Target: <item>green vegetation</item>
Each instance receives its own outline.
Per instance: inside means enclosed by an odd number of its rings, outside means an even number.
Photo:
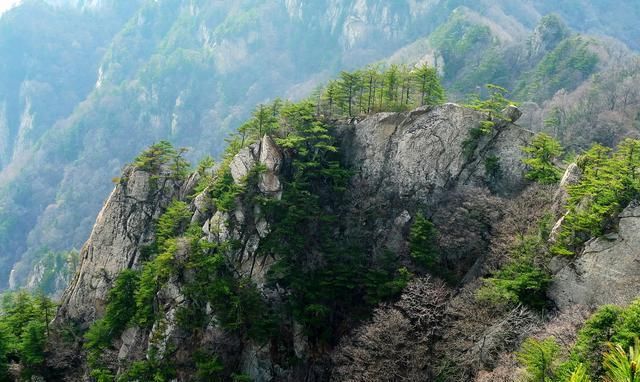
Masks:
[[[111,344],[113,340],[122,333],[136,313],[136,308],[134,296],[139,282],[139,273],[132,270],[126,270],[121,272],[115,281],[113,287],[109,293],[105,315],[100,319],[94,322],[86,334],[84,346],[87,351],[87,361],[91,370],[91,375],[100,382],[113,381],[113,370],[109,370],[103,367],[101,359],[104,352]]]
[[[518,235],[513,239],[507,260],[501,267],[493,272],[490,276],[483,279],[483,286],[477,291],[476,296],[479,301],[487,302],[498,307],[511,307],[520,304],[539,310],[547,306],[546,292],[551,280],[551,272],[546,268],[550,257],[548,246],[551,219],[550,215],[546,215],[527,233]]]
[[[568,382],[590,382],[591,380],[588,375],[585,366],[582,364],[578,364],[578,365],[575,369],[570,375],[568,379]]]
[[[551,382],[555,380],[556,372],[558,365],[558,361],[557,356],[560,351],[560,347],[554,338],[550,337],[541,341],[536,339],[530,338],[523,343],[520,350],[517,354],[518,361],[524,365],[528,374],[528,381],[535,382]]]
[[[446,23],[441,26],[430,36],[430,40],[434,47],[440,51],[446,64],[445,67],[445,78],[448,80],[454,79],[464,68],[469,62],[469,58],[478,54],[493,46],[494,42],[490,29],[486,26],[471,22],[465,18],[462,12],[455,12]]]
[[[636,338],[634,346],[629,347],[629,352],[627,353],[623,347],[617,344],[609,344],[610,350],[604,357],[603,365],[606,371],[606,376],[604,380],[614,382],[640,382],[640,341]]]
[[[598,62],[598,56],[589,46],[593,41],[578,36],[564,39],[548,54],[542,59],[531,73],[520,83],[515,92],[520,99],[530,99],[536,101],[541,101],[549,98],[560,89],[572,90],[585,79],[595,72]]]
[[[269,283],[289,289],[289,300],[282,311],[271,311],[264,302],[262,295],[249,278],[236,277],[229,256],[240,249],[233,240],[214,242],[202,241],[200,227],[190,226],[191,213],[186,203],[175,200],[156,223],[156,241],[144,249],[145,264],[137,271],[125,271],[118,277],[110,294],[105,316],[94,324],[85,336],[93,377],[112,382],[114,371],[105,368],[100,357],[129,324],[148,329],[161,318],[156,294],[171,276],[189,272],[189,278],[184,280],[183,291],[188,303],[178,311],[179,324],[186,329],[194,331],[204,329],[209,323],[208,309],[215,311],[218,327],[263,343],[278,336],[280,316],[292,316],[303,325],[308,336],[319,345],[335,340],[334,330],[347,318],[362,317],[380,301],[397,295],[411,276],[391,254],[386,254],[373,263],[362,249],[345,242],[335,241],[331,224],[336,221],[335,213],[327,212],[326,206],[338,206],[349,174],[341,165],[330,127],[317,116],[317,106],[308,100],[295,104],[277,101],[272,104],[259,106],[253,116],[229,142],[229,148],[214,176],[202,176],[198,189],[207,192],[212,204],[219,212],[230,212],[238,202],[262,205],[263,213],[272,223],[271,232],[261,243],[256,256],[273,256],[278,259],[269,272]],[[235,183],[228,164],[238,151],[267,132],[274,135],[280,147],[295,154],[285,180],[284,192],[281,199],[270,199],[256,194],[253,190],[262,168],[257,165],[242,182]],[[153,146],[136,159],[136,166],[150,171],[162,172],[176,157],[176,152],[162,142]],[[217,360],[213,363],[196,360],[201,378],[218,378],[233,372]],[[138,378],[161,378],[150,374],[155,359],[132,364],[120,380],[134,380]],[[209,159],[200,164],[198,171],[205,175],[214,164]],[[310,255],[322,257],[321,266],[309,269]],[[189,254],[179,262],[174,255],[180,251]]]
[[[425,65],[415,68],[404,66],[392,65],[387,68],[371,67],[353,72],[341,72],[339,78],[328,83],[326,87],[318,92],[316,103],[317,110],[330,117],[343,116],[352,116],[383,111],[403,111],[412,109],[418,106],[442,104],[445,99],[445,92],[440,82],[436,69]]]
[[[448,269],[442,258],[442,253],[438,243],[438,231],[434,224],[420,213],[417,213],[409,234],[409,247],[410,255],[418,270],[427,272],[454,285],[458,281],[451,270]]]
[[[496,183],[502,176],[502,170],[500,162],[500,158],[494,155],[490,155],[485,158],[484,165],[485,173],[487,178],[486,180],[489,187],[493,190],[492,186],[493,187]]]
[[[186,203],[174,200],[156,222],[156,241],[143,249],[143,265],[136,271],[125,271],[118,277],[110,293],[105,316],[96,322],[85,335],[92,375],[102,381],[112,381],[115,370],[108,370],[100,357],[129,324],[149,329],[161,318],[162,309],[157,298],[158,291],[174,276],[182,278],[185,271],[190,275],[182,280],[186,303],[178,312],[178,321],[185,329],[197,332],[207,327],[210,317],[207,309],[213,309],[220,328],[261,343],[279,340],[283,317],[292,317],[303,326],[312,343],[322,347],[339,337],[335,333],[345,319],[363,318],[381,301],[398,295],[411,276],[394,255],[386,252],[374,260],[359,246],[335,236],[333,226],[337,221],[337,210],[350,173],[342,165],[333,135],[323,116],[328,107],[330,115],[350,115],[388,108],[411,108],[417,103],[432,104],[442,102],[444,96],[435,71],[427,66],[414,70],[393,66],[384,72],[368,70],[368,86],[363,72],[342,73],[340,79],[330,83],[315,103],[309,100],[296,103],[276,101],[258,106],[250,118],[228,141],[228,150],[213,174],[213,160],[205,158],[196,169],[201,175],[196,191],[205,192],[212,206],[220,213],[231,212],[240,201],[244,205],[260,205],[262,214],[271,222],[270,234],[261,241],[254,263],[271,256],[277,260],[268,273],[268,284],[289,290],[287,303],[275,312],[271,310],[250,278],[236,276],[231,258],[240,248],[232,238],[211,242],[202,239],[201,227],[190,225],[191,213]],[[255,192],[256,183],[263,168],[257,165],[239,182],[231,176],[230,164],[235,154],[266,134],[272,135],[280,147],[293,155],[285,172],[283,192],[281,199],[267,198]],[[134,165],[159,177],[184,179],[189,165],[171,145],[163,141],[153,145],[136,158]],[[218,378],[231,375],[233,370],[219,362],[196,361],[194,365],[205,378]],[[122,375],[123,380],[160,377],[149,374],[153,363],[163,360],[150,360],[133,364]],[[176,253],[189,254],[177,260]],[[231,225],[218,228],[232,230]]]
[[[483,113],[487,114],[487,121],[490,122],[497,119],[507,119],[502,115],[502,111],[508,106],[513,105],[517,105],[517,103],[507,98],[508,90],[500,86],[493,84],[486,84],[486,88],[488,96],[482,99],[479,94],[472,94],[470,100],[466,106]]]
[[[23,368],[20,378],[28,380],[33,376],[46,377],[45,362],[45,343],[49,328],[49,322],[55,313],[55,304],[43,294],[33,295],[23,291],[12,293],[7,293],[1,296],[2,300],[0,306],[0,381],[10,380],[8,374],[8,367],[10,360],[21,364]]]
[[[102,357],[104,353],[129,325],[136,325],[142,328],[149,329],[160,319],[158,315],[161,311],[157,301],[157,294],[160,289],[176,271],[176,264],[174,256],[182,243],[178,237],[182,236],[189,227],[191,214],[186,203],[179,201],[173,201],[156,223],[156,241],[150,246],[145,248],[146,260],[140,270],[124,270],[119,274],[110,290],[104,317],[94,322],[85,336],[85,347],[88,353],[88,360],[92,376],[102,382],[114,381],[115,370],[106,369]],[[154,352],[147,360],[135,362],[119,377],[118,381],[154,380],[159,381],[170,380],[174,372],[167,364],[166,360],[160,359]]]
[[[603,306],[588,319],[578,333],[576,342],[572,350],[573,363],[577,363],[581,364],[594,375],[598,375],[602,374],[602,355],[606,349],[606,345],[612,338],[612,330],[620,318],[621,308],[614,306]]]
[[[562,174],[562,170],[556,166],[554,162],[562,155],[563,151],[562,147],[559,142],[548,135],[544,133],[539,133],[534,138],[530,145],[523,148],[523,150],[529,157],[523,160],[529,169],[526,175],[527,179],[535,181],[542,184],[553,184],[558,182],[561,178]]]
[[[313,103],[304,101],[297,104],[289,104],[283,107],[281,113],[282,132],[276,140],[282,148],[296,153],[285,181],[282,198],[263,200],[265,214],[272,223],[271,233],[262,241],[258,250],[261,256],[269,256],[277,259],[268,274],[271,285],[287,288],[290,292],[286,315],[290,314],[303,325],[312,343],[320,345],[336,340],[334,331],[344,319],[361,316],[381,300],[397,294],[408,280],[408,272],[398,266],[395,260],[385,256],[374,264],[359,246],[336,237],[334,228],[337,221],[336,211],[349,174],[339,163],[339,155],[328,125],[316,117]]]
[[[159,360],[153,352],[151,353],[146,360],[134,361],[125,372],[120,375],[117,380],[119,382],[136,382],[143,381],[164,382],[168,382],[175,380],[176,374],[175,369],[171,363],[166,360]],[[105,381],[112,381],[108,377]],[[98,382],[103,382],[98,379]]]
[[[165,175],[177,179],[184,179],[188,174],[190,166],[183,156],[186,151],[184,148],[177,150],[167,141],[161,141],[152,145],[135,158],[133,165],[140,169],[151,173],[156,176]]]
[[[572,255],[588,238],[599,236],[614,224],[617,216],[629,203],[640,195],[640,182],[638,174],[640,167],[640,140],[625,139],[613,150],[596,144],[579,156],[577,162],[582,172],[582,176],[579,183],[569,188],[568,212],[562,224],[557,245],[553,249],[555,253]]]
[[[613,306],[604,306],[598,309],[585,323],[578,333],[576,342],[568,348],[563,349],[552,336],[543,340],[529,339],[525,341],[518,355],[519,360],[527,370],[528,381],[573,382],[583,382],[603,380],[610,382],[627,382],[640,380],[638,369],[640,362],[640,347],[638,341],[640,334],[640,299],[624,308]]]
[[[252,281],[247,278],[236,278],[225,256],[232,251],[232,246],[229,242],[221,244],[204,242],[194,237],[192,241],[191,254],[184,268],[193,273],[193,279],[186,283],[184,292],[189,301],[189,306],[179,312],[179,321],[183,327],[193,329],[206,327],[210,318],[206,313],[207,305],[215,312],[218,325],[223,329],[260,341],[265,341],[272,332],[274,323],[270,312],[261,295]]]
[[[416,263],[428,269],[432,269],[436,266],[440,259],[439,249],[437,245],[437,231],[433,223],[427,219],[421,214],[417,214],[411,229],[409,240],[410,248],[410,254]]]
[[[506,120],[507,118],[502,115],[502,111],[509,105],[516,105],[516,102],[507,99],[508,91],[502,87],[492,84],[487,84],[486,87],[488,94],[487,98],[481,98],[479,94],[472,95],[470,100],[466,106],[483,113],[486,115],[486,119],[481,122],[479,126],[472,127],[469,131],[469,137],[462,143],[463,153],[466,159],[470,160],[473,156],[478,146],[481,139],[492,134],[497,120]]]
[[[523,304],[536,309],[546,307],[546,291],[551,281],[550,272],[545,268],[547,260],[546,245],[546,238],[541,229],[538,233],[525,235],[517,239],[510,253],[508,262],[489,277],[484,279],[484,284],[477,292],[478,300],[486,301],[499,306]]]

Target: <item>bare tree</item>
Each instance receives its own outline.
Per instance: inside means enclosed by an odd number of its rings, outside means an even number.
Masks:
[[[382,306],[376,309],[372,320],[357,329],[353,335],[344,338],[332,358],[335,365],[332,380],[354,382],[377,381],[430,381],[430,374],[428,370],[431,340],[437,335],[444,319],[445,306],[449,296],[449,292],[443,283],[428,277],[414,280],[409,284],[396,304]]]

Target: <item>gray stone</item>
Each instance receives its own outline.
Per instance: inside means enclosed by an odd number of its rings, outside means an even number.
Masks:
[[[560,182],[557,190],[554,195],[553,202],[553,211],[558,214],[563,211],[567,201],[568,195],[568,191],[569,187],[575,185],[580,181],[582,174],[580,169],[575,163],[571,163],[566,169]]]
[[[80,323],[84,327],[103,314],[108,293],[114,280],[122,270],[136,266],[142,245],[153,242],[154,236],[153,222],[157,219],[179,191],[174,180],[167,178],[159,178],[153,179],[150,173],[129,166],[124,172],[122,182],[116,186],[98,216],[90,236],[80,253],[80,264],[74,279],[64,293],[56,320],[69,320]]]
[[[244,181],[251,170],[256,164],[256,160],[254,156],[253,151],[250,147],[245,147],[238,152],[234,157],[230,164],[230,168],[231,174],[235,183],[238,184],[242,183]]]
[[[192,223],[201,224],[203,223],[210,211],[212,202],[210,197],[208,196],[209,190],[205,189],[194,198],[193,203],[193,209],[195,210],[191,220]]]
[[[209,236],[208,241],[215,241],[221,243],[228,240],[232,237],[232,233],[229,229],[229,214],[225,212],[220,211],[216,211],[209,221],[208,226]]]
[[[486,119],[485,114],[450,103],[441,106],[418,109],[410,113],[380,113],[370,117],[359,123],[343,127],[342,152],[356,174],[354,179],[363,198],[368,198],[372,195],[386,199],[391,197],[410,198],[424,202],[431,200],[433,196],[457,185],[467,184],[484,186],[486,182],[484,159],[490,156],[499,158],[502,175],[495,183],[498,192],[509,192],[522,189],[526,183],[523,177],[525,168],[521,161],[522,155],[521,147],[527,144],[534,134],[510,124],[497,126],[491,135],[480,139],[474,155],[470,158],[463,153],[462,146],[469,137],[469,130]]]
[[[620,215],[618,233],[594,239],[586,243],[584,250],[573,262],[561,268],[553,277],[553,282],[549,291],[549,296],[562,311],[574,305],[598,306],[606,304],[628,304],[640,295],[640,207],[635,204],[625,209]]]
[[[517,106],[513,105],[510,105],[501,111],[501,113],[509,122],[514,123],[521,117],[523,113],[522,112]]]
[[[261,172],[258,186],[261,192],[279,199],[281,197],[282,185],[279,179],[279,175],[284,157],[279,147],[275,143],[271,137],[265,135],[261,141],[259,163],[265,166],[265,170],[262,174]]]

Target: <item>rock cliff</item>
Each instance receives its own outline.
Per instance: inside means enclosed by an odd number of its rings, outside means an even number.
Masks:
[[[508,121],[495,121],[495,129],[471,142],[470,130],[478,127],[487,115],[453,104],[436,107],[426,107],[405,113],[383,113],[337,125],[336,138],[340,143],[342,161],[352,173],[344,204],[338,212],[347,235],[362,238],[373,259],[390,252],[407,263],[407,236],[410,225],[418,211],[426,211],[444,232],[443,247],[451,249],[447,256],[453,259],[452,274],[461,279],[482,256],[495,216],[489,213],[504,198],[511,198],[526,186],[520,149],[533,135]],[[166,168],[156,175],[130,165],[126,170],[101,211],[91,234],[80,254],[80,264],[76,275],[64,294],[56,319],[59,329],[72,324],[75,328],[84,329],[104,314],[109,291],[117,275],[125,269],[136,269],[142,265],[144,248],[153,242],[156,223],[173,199],[188,202],[192,222],[201,226],[201,237],[212,244],[237,243],[225,254],[237,278],[252,280],[269,304],[276,306],[287,298],[287,290],[266,285],[266,275],[276,258],[257,256],[257,251],[272,225],[260,211],[261,205],[248,202],[255,199],[237,198],[231,210],[211,203],[207,189],[194,195],[197,173],[180,182]],[[216,312],[207,306],[206,311],[210,321],[204,332],[189,332],[178,323],[179,310],[186,303],[184,281],[194,277],[186,265],[191,252],[186,241],[178,239],[173,256],[177,272],[160,288],[154,299],[162,317],[150,328],[131,326],[116,339],[111,355],[106,354],[113,370],[124,370],[134,361],[164,354],[169,350],[180,380],[191,380],[194,371],[186,367],[196,348],[214,349],[229,364],[235,364],[245,374],[258,381],[328,380],[330,373],[330,349],[315,349],[297,323],[292,322],[280,347],[267,349],[242,335],[226,332],[217,325]],[[270,199],[281,199],[284,187],[282,179],[295,153],[279,147],[271,137],[265,135],[261,140],[239,151],[228,164],[232,182],[247,193]],[[61,354],[49,361],[69,380],[87,380],[85,360],[77,341],[68,354]],[[291,364],[281,360],[284,354],[294,354],[299,363]],[[489,158],[499,163],[499,171],[486,165]],[[253,174],[258,174],[255,183],[246,183]],[[477,237],[480,244],[470,243],[470,235]],[[51,346],[63,346],[54,341]]]
[[[155,177],[149,172],[130,167],[125,170],[119,183],[112,192],[98,216],[90,237],[80,252],[81,263],[78,272],[64,294],[58,315],[59,319],[70,320],[86,325],[102,315],[107,294],[115,277],[123,270],[137,266],[143,246],[153,241],[153,221],[157,220],[172,199],[180,195],[180,184],[167,177]]]
[[[640,293],[640,206],[636,201],[626,208],[619,216],[617,232],[611,232],[601,237],[595,238],[587,242],[582,252],[572,261],[565,260],[566,264],[559,269],[555,275],[549,294],[551,298],[561,310],[566,310],[576,305],[582,305],[590,307],[596,307],[607,304],[626,305],[632,302]]]

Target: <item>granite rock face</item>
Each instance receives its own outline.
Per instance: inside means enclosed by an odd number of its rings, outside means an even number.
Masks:
[[[574,305],[597,306],[608,304],[628,304],[640,295],[640,205],[635,201],[625,209],[619,216],[618,233],[611,233],[587,242],[583,251],[574,261],[567,264],[556,273],[548,295],[562,311]]]
[[[345,128],[343,142],[343,150],[346,159],[358,175],[358,179],[368,191],[382,198],[391,196],[416,198],[426,200],[438,193],[459,185],[484,185],[487,178],[484,163],[487,158],[494,157],[500,162],[501,175],[497,180],[496,189],[503,194],[521,189],[524,185],[521,147],[527,143],[533,134],[506,121],[498,121],[492,133],[479,139],[474,151],[465,153],[463,147],[470,137],[469,130],[478,127],[487,117],[481,113],[452,103],[436,107],[423,107],[407,113],[381,113]]]
[[[129,166],[125,171],[121,181],[112,192],[98,216],[91,235],[81,251],[79,268],[74,278],[64,293],[58,315],[58,319],[78,322],[85,326],[103,314],[107,296],[114,280],[121,271],[136,266],[143,245],[151,243],[154,238],[154,223],[180,190],[180,184],[168,178],[155,178],[149,173]]]
[[[381,113],[342,127],[341,132],[343,158],[355,173],[347,193],[349,229],[360,231],[374,247],[374,252],[381,254],[388,249],[400,254],[407,253],[406,238],[416,213],[420,212],[433,220],[439,232],[457,230],[462,241],[470,242],[469,238],[487,238],[494,217],[486,211],[501,211],[496,197],[510,197],[525,188],[528,183],[524,178],[525,168],[522,163],[523,153],[521,148],[529,142],[534,134],[507,121],[495,120],[491,132],[476,139],[471,139],[471,130],[478,128],[488,115],[451,103],[434,107],[422,107],[407,113]],[[477,248],[440,242],[445,251],[446,261],[454,265],[461,278],[477,260],[481,259],[489,241],[482,239]],[[489,160],[498,164],[493,172],[487,170]],[[443,211],[458,211],[445,217]],[[373,222],[368,216],[376,216]],[[457,228],[464,228],[464,234]]]

